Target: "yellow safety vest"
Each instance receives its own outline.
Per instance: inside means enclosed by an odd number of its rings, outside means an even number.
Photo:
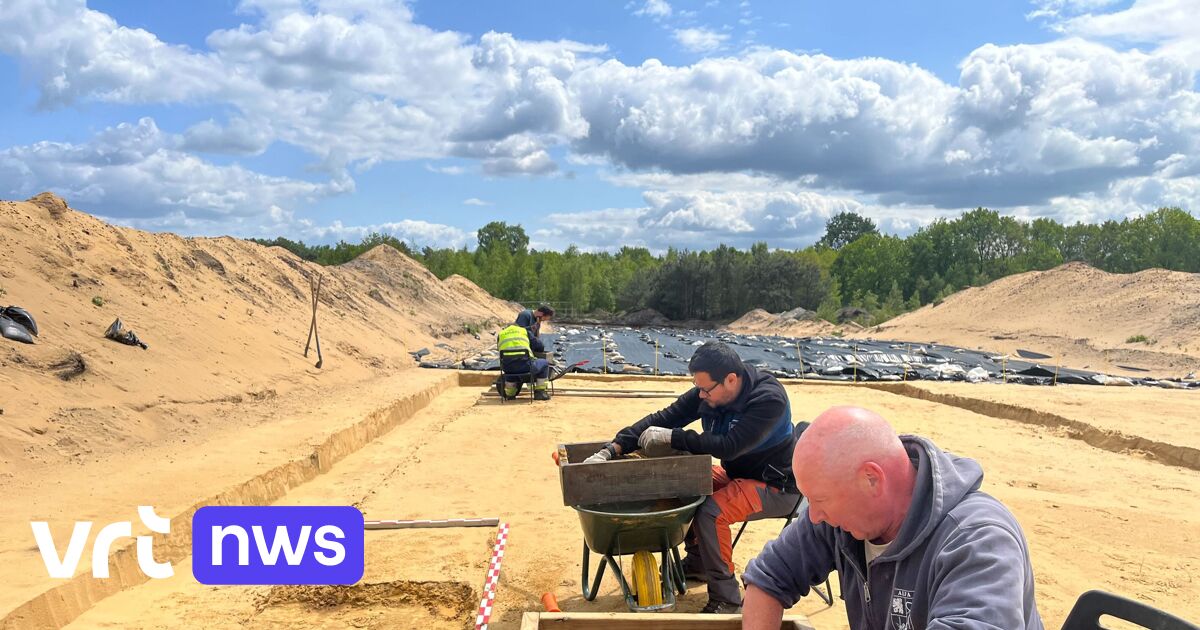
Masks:
[[[531,347],[528,332],[525,328],[514,324],[502,330],[498,336],[498,350],[501,357],[524,356],[531,358],[534,356]]]

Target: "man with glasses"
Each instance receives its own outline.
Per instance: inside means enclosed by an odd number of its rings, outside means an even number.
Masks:
[[[708,602],[702,613],[738,613],[743,599],[733,570],[731,524],[744,521],[786,516],[797,504],[798,492],[791,467],[791,454],[795,441],[788,397],[777,379],[743,363],[739,356],[724,343],[711,340],[698,348],[688,364],[695,386],[667,407],[620,431],[609,445],[585,461],[600,462],[641,449],[649,453],[671,449],[696,454],[710,454],[721,462],[712,468],[714,492],[697,511],[687,540],[686,576],[707,582]],[[701,421],[702,432],[683,429],[697,419]]]

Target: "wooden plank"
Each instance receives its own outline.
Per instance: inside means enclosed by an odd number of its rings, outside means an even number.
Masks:
[[[741,630],[741,615],[718,615],[694,613],[594,613],[578,612],[544,613],[524,613],[520,630],[594,630],[607,629],[620,630],[624,629],[637,630]],[[781,630],[815,630],[803,615],[786,615],[781,625]]]
[[[678,398],[677,394],[669,393],[623,392],[619,390],[609,390],[573,391],[555,390],[553,395],[556,396],[590,398],[649,398],[653,399]],[[484,392],[482,395],[489,398],[499,398],[499,394],[493,389]]]
[[[585,388],[563,387],[556,387],[555,392],[582,392],[586,393],[591,392],[629,393],[666,394],[676,397],[680,396],[684,392],[675,392],[667,390],[633,389],[614,388],[610,389],[600,388]]]
[[[565,450],[567,457],[567,461],[560,460],[560,465],[581,463],[586,458],[594,454],[606,446],[608,442],[582,442],[578,443],[568,443],[559,445],[559,451]]]
[[[604,446],[604,441],[559,445],[567,451],[567,463],[560,460],[559,467],[564,506],[586,506],[610,503],[712,495],[711,457],[707,455],[684,455],[654,458],[629,458],[597,463],[581,463]]]
[[[451,519],[430,520],[426,519],[418,520],[369,520],[364,522],[365,530],[373,530],[416,529],[445,528],[470,527],[490,527],[498,525],[499,518],[455,518]]]

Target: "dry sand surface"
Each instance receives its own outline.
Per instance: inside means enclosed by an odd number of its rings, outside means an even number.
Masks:
[[[322,268],[286,251],[232,238],[184,238],[117,227],[66,207],[62,200],[45,193],[34,202],[0,202],[0,305],[16,304],[33,313],[41,332],[34,346],[0,340],[0,473],[41,464],[79,463],[109,452],[121,452],[208,427],[195,419],[211,404],[263,401],[316,385],[332,389],[413,366],[412,352],[424,347],[444,356],[488,344],[463,333],[467,323],[490,330],[513,317],[517,306],[494,298],[460,276],[440,281],[422,266],[389,247],[378,247],[346,265]],[[315,371],[315,346],[306,359],[302,354],[311,319],[310,276],[323,275],[318,321],[324,369]],[[105,339],[102,334],[117,316],[150,347],[146,351]]]
[[[928,305],[852,336],[927,343],[934,342],[1015,355],[1018,348],[1048,354],[1065,366],[1126,375],[1143,375],[1120,366],[1146,369],[1156,376],[1179,377],[1200,370],[1200,274],[1153,269],[1131,274],[1111,274],[1080,263],[1070,263],[1047,271],[1023,273],[1003,278],[982,287],[963,289],[936,306]],[[1148,342],[1127,342],[1142,335]]]
[[[848,338],[872,338],[919,343],[939,343],[1015,356],[1018,348],[1052,356],[1045,363],[1131,376],[1181,377],[1200,370],[1200,274],[1153,269],[1131,274],[1111,274],[1080,263],[1069,263],[1051,270],[1030,272],[1000,279],[982,287],[967,288],[952,295],[936,306],[929,305],[865,330],[855,324],[835,325],[823,320],[795,321],[757,308],[725,327],[733,332],[787,336],[829,336],[840,330]],[[1147,341],[1128,342],[1142,335]]]
[[[1040,607],[1049,627],[1059,627],[1074,598],[1087,589],[1100,588],[1128,595],[1193,619],[1200,618],[1200,554],[1199,471],[1188,467],[1166,465],[1136,452],[1116,452],[1090,446],[1059,431],[870,388],[821,384],[788,385],[796,414],[809,416],[833,404],[852,402],[881,411],[902,431],[928,435],[944,448],[979,459],[986,472],[984,489],[1006,503],[1022,523],[1032,549]],[[610,575],[595,603],[583,601],[579,594],[580,528],[573,510],[563,506],[550,453],[558,442],[601,439],[664,403],[654,399],[620,400],[558,397],[549,403],[504,405],[479,396],[482,386],[451,388],[396,429],[335,465],[329,472],[294,489],[280,500],[281,504],[348,503],[359,506],[369,518],[442,518],[456,516],[498,516],[512,525],[492,628],[517,628],[521,611],[539,609],[538,599],[545,590],[555,593],[564,610],[619,611],[625,607]],[[109,597],[79,618],[72,627],[168,628],[180,626],[272,628],[298,624],[315,627],[467,628],[483,581],[494,533],[487,529],[368,532],[367,570],[361,585],[348,589],[287,589],[260,587],[204,587],[193,582],[187,562],[176,565],[177,578],[144,584]],[[847,627],[840,605],[828,610],[811,595],[796,606],[821,630]],[[735,557],[740,567],[779,529],[777,521],[752,524]],[[649,379],[602,384],[582,377],[572,384],[590,387],[683,390],[680,380]],[[1002,396],[1015,404],[1043,405],[1046,389],[1012,386]],[[1080,422],[1120,402],[1104,401],[1063,407]],[[703,585],[694,585],[678,608],[693,612],[704,604]],[[1123,426],[1132,434],[1152,426],[1157,419],[1144,416]],[[965,388],[961,397],[986,402],[990,392],[976,398]],[[1125,411],[1138,417],[1136,402]]]
[[[762,309],[753,309],[738,319],[723,328],[733,332],[748,334],[761,334],[794,337],[821,336],[830,336],[840,330],[846,330],[847,326],[838,326],[821,319],[805,320],[797,320],[770,313]]]
[[[109,226],[47,195],[33,203],[0,201],[0,305],[17,304],[33,312],[42,331],[36,345],[0,342],[0,628],[340,627],[448,629],[468,627],[480,592],[495,531],[479,529],[368,532],[367,576],[352,589],[203,587],[190,578],[190,517],[206,504],[354,504],[373,519],[499,516],[512,525],[493,628],[514,629],[544,591],[554,592],[565,610],[617,611],[625,608],[610,574],[596,603],[579,597],[580,527],[574,512],[563,505],[550,453],[558,442],[600,440],[669,400],[556,397],[552,402],[505,404],[479,397],[485,375],[416,369],[409,353],[425,346],[440,356],[468,356],[492,343],[462,333],[468,324],[494,329],[514,316],[516,306],[493,298],[460,276],[441,281],[391,248],[379,248],[346,265],[320,268],[285,251],[231,238],[185,238]],[[923,383],[887,387],[805,383],[788,385],[797,417],[810,416],[833,404],[852,402],[879,409],[902,430],[927,434],[948,449],[980,459],[986,471],[985,488],[1011,506],[1029,535],[1047,627],[1058,627],[1075,596],[1090,588],[1107,588],[1200,620],[1200,515],[1195,392],[1087,387],[1040,388]],[[1018,346],[1061,356],[1065,365],[1108,370],[1098,361],[1188,369],[1197,352],[1194,276],[1164,272],[1114,276],[1076,265],[1000,281],[898,319],[872,335],[1010,351]],[[112,557],[113,579],[93,580],[87,553],[70,581],[47,578],[28,523],[47,519],[58,541],[66,541],[73,521],[132,521],[135,535],[147,533],[135,514],[140,504],[172,519],[171,535],[155,537],[155,557],[174,562],[176,578],[146,583],[128,543]],[[319,315],[324,368],[300,355],[310,320],[309,277],[325,276]],[[683,390],[685,380],[588,376],[561,381],[583,387]],[[822,630],[846,627],[844,613],[809,596],[796,608]],[[740,567],[779,529],[777,521],[752,525],[736,553]],[[102,339],[102,332],[117,315],[151,346],[147,351]],[[678,607],[693,612],[704,604],[703,586],[694,586]],[[1155,339],[1153,346],[1123,344],[1135,333]]]

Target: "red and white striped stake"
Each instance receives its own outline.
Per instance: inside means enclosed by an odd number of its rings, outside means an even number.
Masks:
[[[491,558],[483,591],[483,595],[478,610],[475,626],[476,630],[487,630],[495,599],[495,589],[499,579],[500,570],[509,528],[508,523],[501,523]]]

